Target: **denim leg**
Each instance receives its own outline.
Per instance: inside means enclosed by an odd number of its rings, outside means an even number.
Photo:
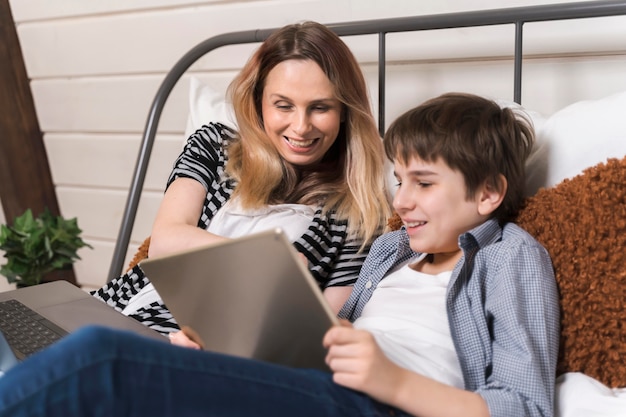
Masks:
[[[223,417],[280,416],[317,417],[405,415],[389,407],[378,403],[359,393],[333,384],[330,373],[313,370],[296,369],[208,352],[182,348],[129,333],[97,327],[87,327],[72,334],[56,344],[13,368],[0,379],[0,416],[61,416],[65,417],[106,416],[216,416]]]

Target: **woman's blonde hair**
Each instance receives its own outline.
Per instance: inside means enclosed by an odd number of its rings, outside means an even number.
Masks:
[[[238,182],[234,192],[245,208],[256,208],[267,204],[294,203],[320,205],[324,211],[335,211],[340,219],[348,220],[350,233],[368,242],[380,232],[390,213],[385,191],[384,150],[372,115],[365,81],[357,61],[345,43],[327,27],[312,21],[286,26],[270,35],[250,59],[229,87],[229,94],[232,101],[239,129],[239,138],[228,146],[229,161],[226,168],[227,173]],[[313,61],[319,65],[334,87],[337,99],[342,103],[344,116],[337,139],[319,164],[312,168],[304,170],[287,162],[281,157],[264,130],[261,107],[262,94],[268,73],[279,63],[292,59]]]

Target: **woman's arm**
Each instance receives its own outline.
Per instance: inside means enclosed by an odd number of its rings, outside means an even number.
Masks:
[[[216,242],[225,239],[200,228],[197,225],[206,197],[206,190],[202,184],[193,179],[181,177],[172,182],[165,193],[153,225],[149,250],[149,257],[162,256],[166,254]]]
[[[221,124],[211,123],[204,126],[189,137],[183,151],[178,157],[168,180],[166,191],[153,224],[149,253],[150,257],[161,256],[166,254],[215,242],[223,238],[210,234],[198,226],[198,221],[202,212],[204,203],[207,197],[207,191],[214,182],[218,181],[223,171],[226,160],[223,145],[236,133]]]
[[[343,306],[347,300],[351,293],[353,286],[337,286],[333,287],[328,287],[324,289],[323,293],[330,306],[332,311],[337,315],[340,310]]]

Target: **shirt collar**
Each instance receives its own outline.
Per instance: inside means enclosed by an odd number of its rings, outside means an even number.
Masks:
[[[502,230],[497,219],[490,219],[480,225],[459,236],[459,247],[465,250],[475,247],[481,248],[490,245],[502,239]]]

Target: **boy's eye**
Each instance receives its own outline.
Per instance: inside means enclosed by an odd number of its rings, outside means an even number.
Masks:
[[[418,182],[418,186],[422,188],[427,188],[431,186],[432,185],[431,183],[423,182],[419,181],[421,182]]]

